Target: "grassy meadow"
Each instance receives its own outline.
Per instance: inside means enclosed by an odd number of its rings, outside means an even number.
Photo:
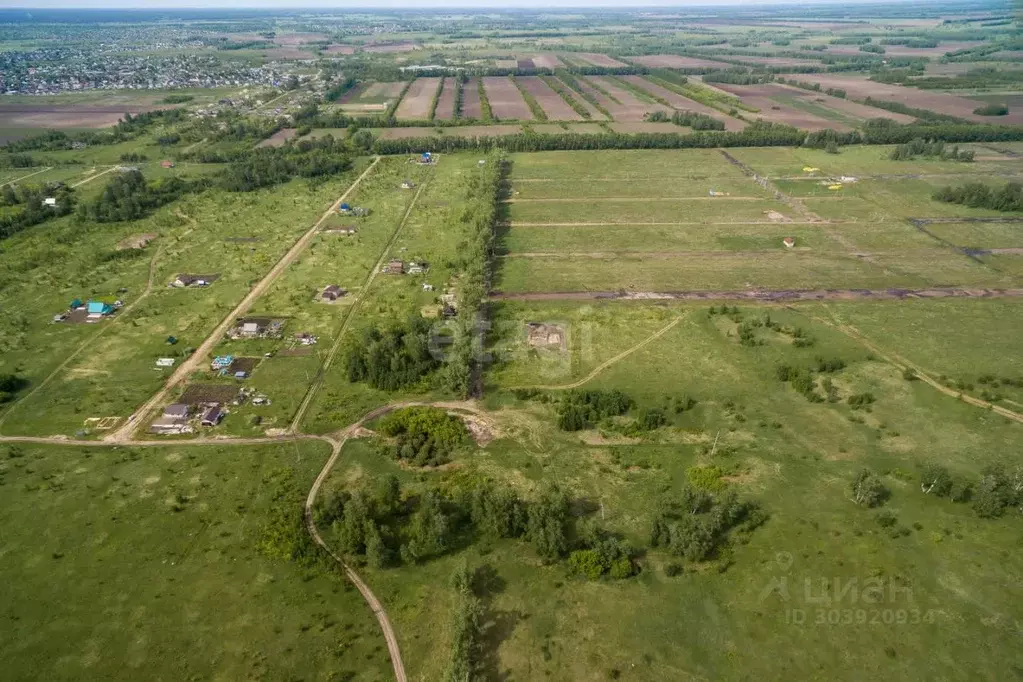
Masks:
[[[440,470],[409,470],[378,454],[369,441],[352,441],[326,486],[346,489],[395,473],[410,490],[486,478],[502,481],[529,499],[544,482],[555,481],[571,492],[576,523],[592,517],[636,545],[649,548],[649,526],[660,499],[680,490],[693,466],[718,466],[728,489],[761,503],[771,519],[746,542],[732,545],[725,557],[669,578],[664,569],[672,558],[655,548],[641,554],[641,574],[625,581],[585,581],[559,565],[545,566],[521,540],[457,546],[448,555],[414,568],[364,569],[398,630],[410,676],[433,680],[443,673],[453,636],[442,615],[453,607],[448,578],[461,561],[493,569],[486,595],[486,671],[511,678],[596,679],[811,679],[826,669],[829,680],[893,676],[903,679],[998,677],[1022,663],[1013,644],[1020,600],[1014,576],[1023,568],[1012,551],[1019,519],[982,520],[969,507],[920,494],[916,471],[924,462],[938,462],[967,477],[1005,456],[1004,443],[1019,443],[1019,425],[939,393],[922,382],[905,380],[900,371],[825,322],[855,320],[867,337],[886,345],[863,320],[875,320],[893,339],[910,342],[929,333],[924,320],[959,325],[1003,323],[1018,304],[997,301],[972,310],[973,301],[935,301],[919,317],[904,303],[740,307],[742,319],[769,316],[784,327],[801,327],[814,345],[800,349],[784,334],[760,328],[757,347],[740,345],[734,322],[699,305],[620,303],[499,303],[494,309],[486,417],[497,439]],[[630,438],[594,431],[567,433],[554,429],[552,409],[536,402],[516,400],[507,389],[528,386],[560,386],[579,380],[680,317],[668,332],[593,376],[583,387],[623,390],[636,400],[638,412],[685,393],[697,403],[652,433]],[[808,366],[818,357],[843,359],[847,366],[832,376],[840,402],[812,403],[774,376],[777,363]],[[894,538],[877,523],[877,512],[858,507],[849,499],[848,482],[865,465],[881,474],[892,495],[884,506],[909,533]],[[1008,330],[990,334],[986,346],[965,350],[954,337],[919,350],[936,370],[968,354],[978,362],[1013,345]],[[531,350],[524,339],[526,322],[559,323],[568,336],[566,352]],[[868,390],[877,397],[869,412],[852,410],[844,398]],[[884,599],[868,603],[860,589],[873,579],[886,585]],[[834,588],[854,582],[860,587],[820,603],[822,580]]]
[[[4,531],[0,565],[5,577],[0,592],[4,606],[0,626],[6,680],[150,679],[154,680],[227,679],[387,680],[392,672],[375,620],[359,595],[338,572],[269,558],[257,549],[264,525],[268,523],[280,479],[291,482],[296,515],[307,489],[330,452],[324,443],[306,441],[259,447],[74,448],[30,445],[0,447],[0,478],[4,492],[0,506]]]

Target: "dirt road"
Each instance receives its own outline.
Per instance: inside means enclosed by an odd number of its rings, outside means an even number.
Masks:
[[[131,415],[122,427],[108,435],[104,440],[108,442],[126,442],[154,409],[167,400],[173,388],[186,379],[189,375],[200,367],[209,353],[230,328],[236,319],[244,315],[254,303],[284,271],[307,247],[315,237],[320,227],[371,172],[380,160],[378,155],[370,165],[331,206],[320,218],[291,248],[221,322],[206,339],[171,375],[161,390]]]
[[[775,302],[837,300],[899,300],[961,297],[968,298],[1023,297],[1023,288],[996,289],[953,287],[933,287],[925,289],[866,289],[770,290],[760,289],[720,291],[627,292],[619,291],[512,293],[492,292],[488,300],[515,300],[534,301],[557,300],[610,300],[633,301],[657,300],[706,301],[750,301]]]

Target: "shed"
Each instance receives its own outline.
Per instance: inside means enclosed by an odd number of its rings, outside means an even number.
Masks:
[[[222,419],[224,415],[223,409],[218,405],[212,406],[205,410],[201,417],[200,422],[202,426],[216,426]]]
[[[388,262],[384,267],[384,272],[388,274],[404,274],[404,265],[403,261],[395,259]]]
[[[167,160],[162,160],[161,163],[161,167],[164,168],[173,168],[175,167],[175,163],[173,161]]]
[[[783,244],[786,248],[790,248],[794,247],[795,243],[795,239],[792,237],[785,237],[783,240]]]
[[[164,417],[171,419],[186,419],[189,414],[189,408],[188,404],[179,403],[166,406],[164,410]]]
[[[57,207],[57,201],[55,197],[48,197],[44,199],[43,204],[44,206],[53,207]]]
[[[337,285],[330,285],[325,287],[321,295],[322,300],[332,302],[346,295],[346,291]]]
[[[411,189],[415,187],[415,185],[412,181],[408,180],[404,180],[401,185],[402,190],[403,189]]]
[[[115,310],[112,305],[99,301],[89,301],[87,305],[87,312],[90,317],[95,316],[95,317],[109,315]]]
[[[161,368],[166,367],[172,367],[175,363],[175,358],[158,358],[156,361],[156,366]]]

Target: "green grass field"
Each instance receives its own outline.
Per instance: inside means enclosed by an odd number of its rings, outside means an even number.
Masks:
[[[262,447],[75,448],[48,446],[3,446],[0,474],[4,490],[0,513],[4,526],[0,566],[4,572],[3,601],[4,676],[8,679],[237,679],[255,676],[270,679],[337,679],[350,671],[352,680],[386,680],[391,673],[387,653],[378,640],[375,621],[359,596],[338,573],[268,558],[256,550],[275,492],[273,477],[287,474],[302,497],[330,452],[324,444],[306,442]]]
[[[494,568],[497,586],[487,595],[487,621],[495,624],[486,644],[496,650],[487,668],[518,676],[564,679],[737,679],[753,672],[765,679],[806,678],[827,669],[830,680],[892,675],[904,678],[992,676],[1021,662],[1012,644],[1019,603],[1011,577],[1020,567],[1009,550],[1018,520],[981,521],[966,507],[921,495],[914,474],[921,461],[939,461],[960,472],[975,472],[1005,454],[999,443],[1018,441],[1018,426],[901,377],[899,370],[871,356],[869,350],[813,318],[875,314],[885,333],[915,337],[917,322],[899,318],[907,304],[889,303],[784,308],[741,308],[744,315],[770,314],[778,323],[801,326],[816,340],[812,348],[798,349],[783,336],[762,332],[763,346],[741,347],[727,319],[707,317],[706,306],[619,304],[502,303],[494,309],[492,348],[496,363],[488,373],[490,417],[500,438],[442,471],[420,473],[397,467],[364,442],[351,443],[327,485],[345,488],[395,472],[411,488],[487,477],[507,482],[528,498],[545,481],[557,481],[577,499],[590,501],[588,514],[636,544],[646,546],[649,520],[661,496],[680,487],[690,466],[714,464],[728,472],[728,487],[762,502],[772,518],[748,543],[732,547],[726,570],[708,566],[671,579],[663,573],[669,557],[654,549],[643,555],[641,575],[624,582],[585,582],[559,566],[545,567],[517,540],[462,549],[413,569],[364,570],[368,580],[384,594],[412,676],[434,680],[444,670],[452,635],[441,615],[452,607],[447,578],[461,560]],[[567,434],[552,429],[550,411],[537,404],[516,402],[501,389],[534,384],[555,385],[579,379],[677,317],[683,321],[664,336],[598,374],[585,387],[624,389],[645,408],[682,392],[697,399],[696,408],[671,418],[669,426],[638,440],[600,440],[595,433]],[[858,415],[845,404],[812,404],[773,377],[777,362],[806,363],[820,355],[843,358],[848,366],[833,378],[842,396],[869,389],[879,396],[871,412]],[[886,506],[911,533],[894,540],[847,497],[848,480],[863,465],[882,472],[893,496]],[[563,358],[528,349],[523,333],[527,320],[563,324],[570,339]],[[971,302],[930,302],[929,319],[958,320]],[[920,349],[941,363],[965,352],[952,337],[939,348]],[[902,586],[869,603],[859,590],[871,580]],[[821,583],[859,587],[820,603]],[[967,351],[979,357],[1012,343],[1003,331],[985,347]],[[771,589],[781,580],[790,588],[786,598]],[[718,455],[706,450],[716,440]]]

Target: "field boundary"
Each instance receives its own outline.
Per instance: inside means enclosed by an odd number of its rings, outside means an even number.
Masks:
[[[1002,289],[959,287],[933,287],[924,289],[789,289],[771,290],[761,289],[739,290],[701,290],[654,292],[598,291],[512,293],[492,291],[487,300],[498,301],[612,300],[621,301],[678,300],[683,301],[741,301],[774,302],[840,300],[897,300],[959,298],[992,298],[1023,297],[1023,288],[1010,288]]]

